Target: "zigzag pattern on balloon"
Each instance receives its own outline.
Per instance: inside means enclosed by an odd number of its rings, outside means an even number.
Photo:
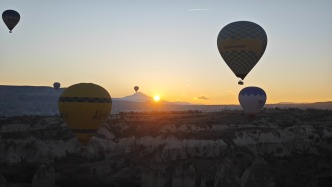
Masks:
[[[266,96],[266,95],[265,91],[258,87],[246,87],[246,88],[241,90],[239,94],[241,96],[248,95],[248,96],[252,95],[256,96],[258,95],[262,96]]]

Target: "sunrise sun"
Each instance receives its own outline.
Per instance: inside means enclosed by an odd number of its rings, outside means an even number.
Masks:
[[[155,95],[153,99],[155,100],[153,101],[157,101],[156,102],[160,100],[160,96],[159,95]]]

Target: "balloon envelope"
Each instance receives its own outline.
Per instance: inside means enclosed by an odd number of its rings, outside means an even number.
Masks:
[[[246,87],[241,90],[238,97],[240,103],[243,109],[246,114],[254,116],[264,107],[267,97],[267,96],[264,90],[258,87]]]
[[[106,121],[108,116],[111,112],[112,102],[110,95],[104,88],[98,85],[90,83],[79,83],[81,84],[76,84],[69,87],[63,92],[58,101],[58,108],[61,116],[80,142],[86,145],[90,139],[95,133],[102,124]]]
[[[53,85],[54,89],[57,90],[60,88],[60,83],[59,82],[55,82]]]
[[[138,86],[135,86],[134,89],[136,92],[140,89],[139,88]]]
[[[2,17],[3,20],[6,25],[11,32],[15,26],[16,26],[20,19],[20,14],[17,12],[13,10],[7,10],[3,12]]]
[[[252,22],[246,21],[238,21],[229,24],[222,28],[219,34],[217,39],[217,43],[218,49],[222,57],[226,63],[236,76],[243,80],[260,59],[264,53],[267,45],[267,36],[263,28],[257,24]]]

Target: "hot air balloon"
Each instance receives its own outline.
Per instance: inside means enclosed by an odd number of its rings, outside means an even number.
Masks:
[[[267,98],[267,96],[264,90],[258,87],[246,87],[241,90],[238,97],[240,103],[244,111],[244,113],[248,114],[251,118],[254,118],[264,106]]]
[[[138,86],[135,86],[134,89],[136,92],[140,89],[139,88]]]
[[[243,80],[252,69],[257,63],[260,59],[264,53],[267,45],[267,36],[263,28],[257,24],[252,22],[246,21],[238,21],[229,24],[222,28],[219,34],[217,39],[217,43],[218,49],[222,57],[226,63],[236,76]],[[239,84],[243,83],[240,79]]]
[[[13,28],[15,27],[20,20],[20,14],[17,12],[13,10],[7,10],[3,12],[2,17],[2,18],[4,22],[8,28],[10,33],[12,33]]]
[[[61,116],[80,142],[86,146],[88,142],[98,129],[106,120],[111,111],[112,106],[112,102],[110,94],[102,87],[98,85],[90,83],[78,83],[80,84],[75,84],[69,87],[63,92],[58,101],[58,108]]]
[[[60,83],[59,82],[55,82],[53,85],[54,89],[57,90],[60,88]]]

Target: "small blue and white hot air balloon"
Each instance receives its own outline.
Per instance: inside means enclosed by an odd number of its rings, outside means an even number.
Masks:
[[[258,87],[246,87],[241,90],[239,94],[239,101],[244,111],[244,113],[248,114],[250,117],[254,118],[264,106],[266,102],[267,96],[264,90]]]

